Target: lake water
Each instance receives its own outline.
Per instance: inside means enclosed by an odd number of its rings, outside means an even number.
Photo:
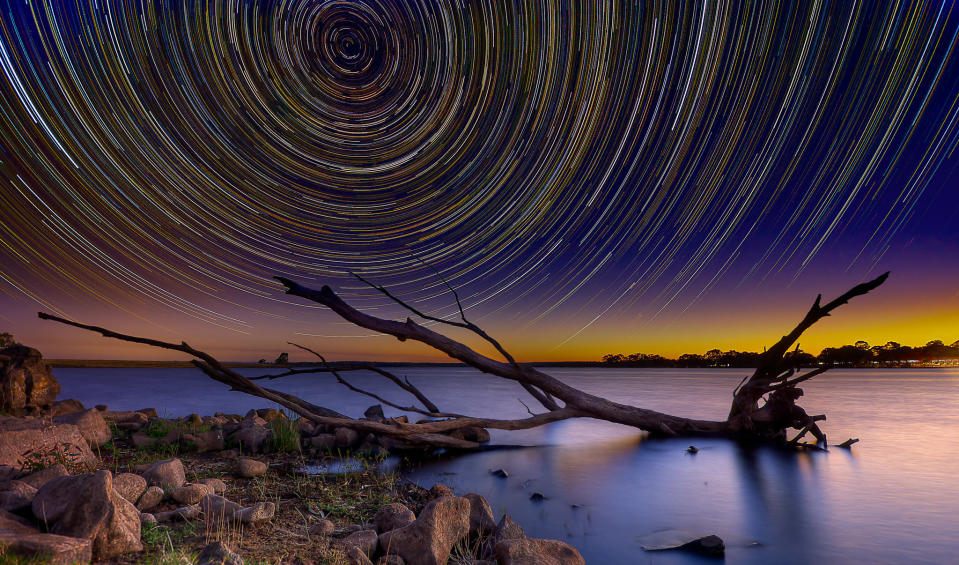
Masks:
[[[631,428],[588,420],[566,421],[523,432],[493,432],[493,443],[532,447],[494,450],[426,463],[405,471],[407,478],[425,487],[441,481],[460,493],[477,492],[487,497],[496,515],[509,512],[531,537],[560,538],[579,548],[589,564],[716,562],[681,552],[644,552],[641,546],[678,540],[686,531],[694,535],[717,534],[726,541],[728,563],[956,563],[959,556],[959,370],[835,370],[806,383],[803,405],[809,413],[827,413],[823,428],[833,444],[854,436],[862,440],[849,451],[833,447],[829,452],[794,453],[765,448],[749,450],[722,439],[650,440]],[[152,407],[169,416],[240,412],[267,406],[267,402],[228,390],[193,369],[60,369],[54,370],[62,385],[62,398],[75,397],[88,406],[104,403],[116,411]],[[732,391],[745,372],[740,370],[621,369],[549,369],[552,374],[574,386],[617,401],[689,417],[722,420],[728,411]],[[397,372],[408,375],[443,410],[486,416],[523,417],[527,412],[520,400],[534,406],[518,385],[464,368],[411,368]],[[274,381],[268,386],[298,394],[310,401],[357,417],[373,402],[334,383],[329,376],[298,376]],[[377,376],[349,373],[354,384],[389,392],[392,385]],[[509,479],[494,478],[489,472],[500,467],[509,470]],[[411,403],[405,393],[383,394],[394,401]],[[691,443],[701,450],[693,456],[684,451]],[[543,501],[529,500],[534,491],[547,496]]]

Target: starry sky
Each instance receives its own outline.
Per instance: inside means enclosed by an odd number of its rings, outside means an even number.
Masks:
[[[959,340],[959,12],[955,2],[636,2],[521,0],[330,0],[100,1],[5,0],[0,18],[0,327],[52,358],[166,359],[176,355],[121,343],[35,319],[38,309],[140,335],[187,342],[230,361],[274,357],[296,340],[338,359],[442,360],[428,350],[351,327],[321,308],[283,294],[273,275],[333,288],[371,314],[399,319],[406,313],[348,275],[355,271],[438,317],[457,315],[447,283],[458,290],[468,316],[496,336],[521,360],[594,360],[612,352],[675,354],[711,349],[759,350],[793,327],[819,291],[828,298],[889,269],[889,283],[817,326],[801,345],[808,352],[865,338],[872,343]]]

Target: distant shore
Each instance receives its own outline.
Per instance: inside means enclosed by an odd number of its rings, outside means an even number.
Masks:
[[[111,360],[51,359],[45,360],[52,368],[192,368],[193,364],[188,361]],[[746,366],[725,366],[689,367],[675,366],[671,367],[635,365],[626,363],[612,364],[600,361],[564,361],[562,362],[529,362],[523,364],[539,367],[568,368],[606,368],[613,369],[636,368],[722,369],[753,369]],[[468,367],[464,364],[453,362],[381,362],[359,361],[330,362],[334,368],[343,365],[352,365],[363,363],[384,367]],[[298,362],[283,364],[244,362],[223,362],[225,366],[233,368],[285,369],[317,367],[315,362]],[[941,368],[952,369],[959,368],[959,364],[953,365],[918,364],[894,364],[890,365],[836,365],[834,369],[868,369]]]

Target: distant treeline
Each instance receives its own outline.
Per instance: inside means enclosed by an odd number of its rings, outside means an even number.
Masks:
[[[922,346],[912,347],[891,341],[879,346],[871,346],[865,341],[858,341],[854,344],[825,349],[817,356],[801,350],[790,352],[786,357],[794,360],[796,366],[808,367],[826,364],[840,366],[858,367],[887,366],[891,367],[953,365],[959,364],[959,340],[947,346],[940,340],[933,340]],[[601,359],[608,365],[631,367],[679,367],[684,368],[729,367],[743,368],[756,366],[761,353],[755,352],[724,351],[713,349],[703,354],[684,354],[674,360],[659,355],[638,353],[630,354],[608,354]]]

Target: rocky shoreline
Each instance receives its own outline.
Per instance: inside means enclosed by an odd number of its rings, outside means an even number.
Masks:
[[[153,409],[117,412],[104,405],[89,409],[73,399],[55,401],[60,387],[37,351],[17,345],[0,351],[0,410],[9,415],[0,417],[0,560],[18,563],[256,563],[439,564],[445,563],[576,564],[585,562],[576,549],[560,540],[529,539],[507,514],[496,520],[486,500],[478,494],[455,495],[449,487],[439,484],[428,490],[400,481],[394,474],[376,472],[376,464],[389,453],[409,453],[409,447],[371,434],[364,437],[347,428],[329,429],[270,408],[239,414],[163,418]],[[340,461],[346,456],[363,464],[348,474],[305,474],[304,464]],[[459,430],[473,441],[489,441],[485,429]],[[382,408],[373,405],[365,414],[366,419],[383,419]]]

